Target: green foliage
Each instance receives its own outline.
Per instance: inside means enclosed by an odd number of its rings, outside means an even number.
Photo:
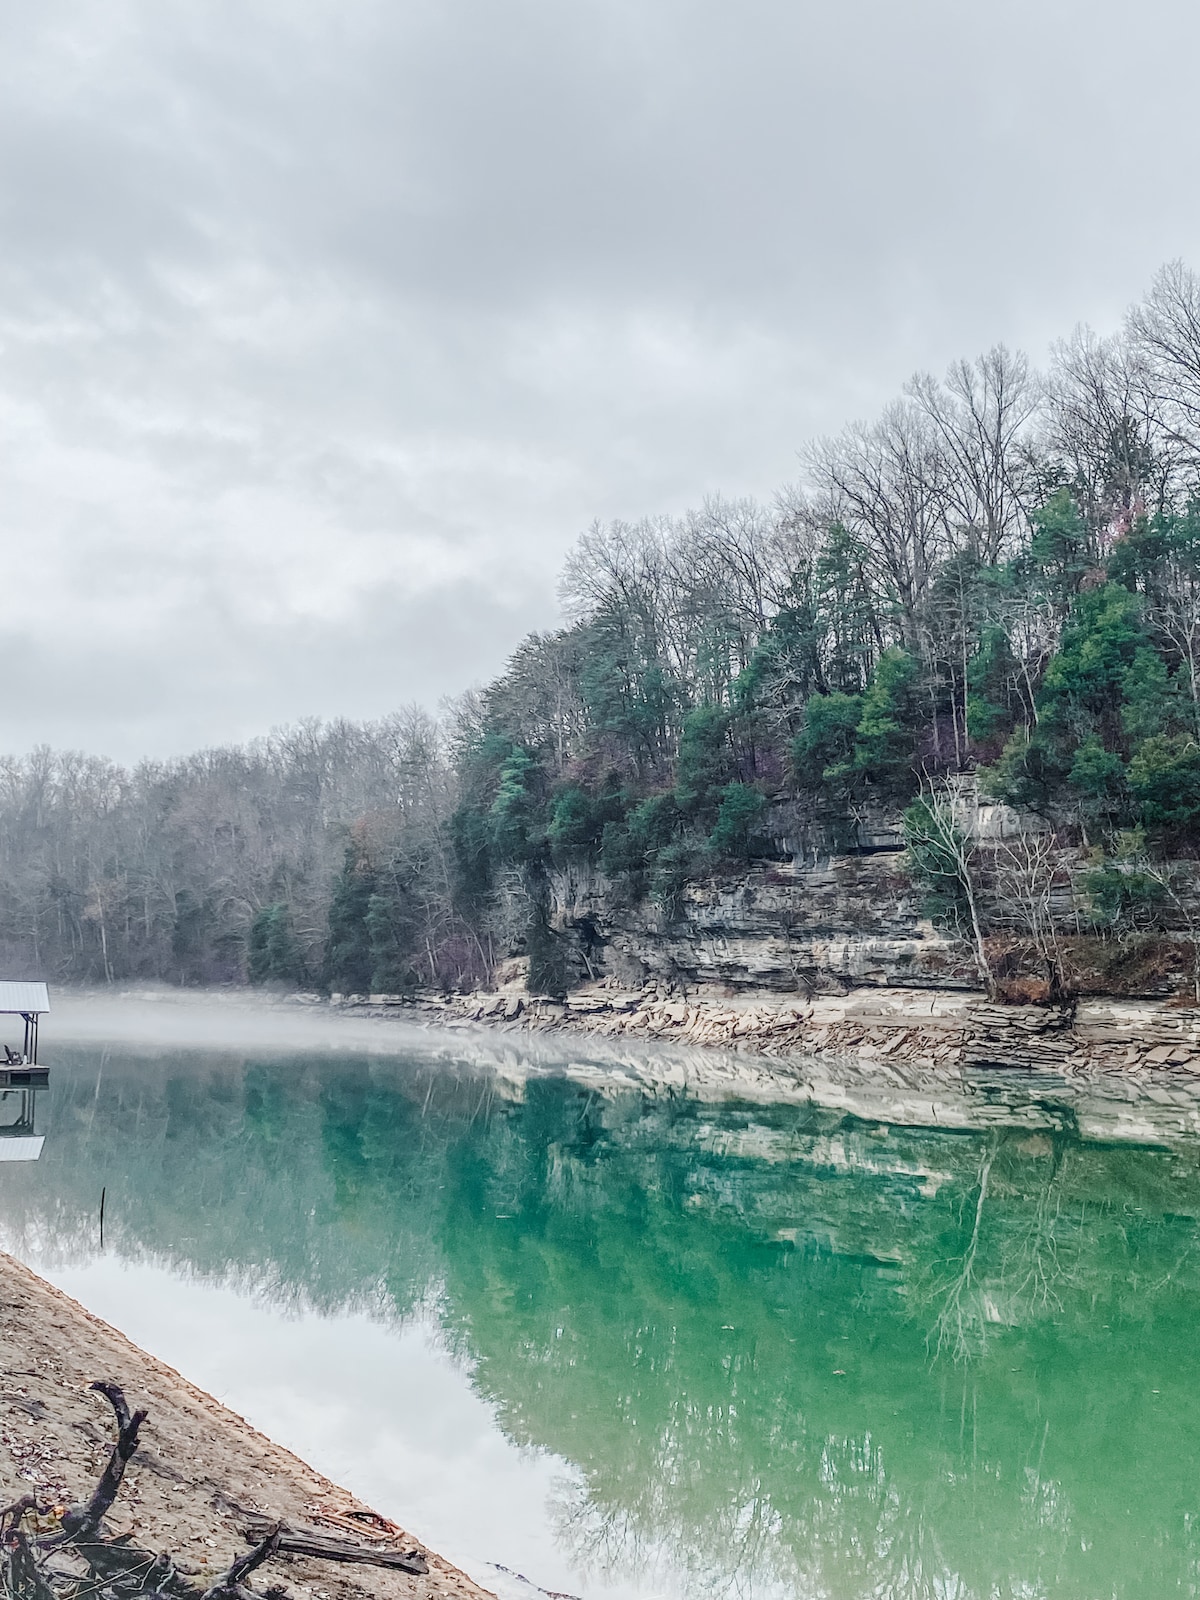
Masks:
[[[1068,490],[1064,488],[1057,491],[1034,516],[1034,532],[1030,547],[1030,559],[1049,579],[1056,595],[1065,597],[1075,593],[1092,564],[1088,530],[1074,498]]]
[[[1007,735],[1012,729],[1015,711],[1011,698],[1010,687],[1020,671],[1004,628],[994,623],[982,628],[978,647],[968,666],[967,675],[969,690],[967,705],[967,725],[969,737],[977,742],[988,742]]]
[[[707,818],[714,812],[718,794],[730,779],[732,762],[729,742],[730,714],[724,707],[705,703],[689,712],[682,725],[676,769],[675,799],[681,813],[701,819]]]
[[[408,893],[396,882],[386,886],[382,884],[367,902],[365,925],[371,964],[370,993],[401,993],[415,986],[421,977],[418,967],[420,936],[419,914]]]
[[[880,552],[861,528],[834,523],[814,545],[802,544],[772,613],[765,586],[729,605],[713,573],[727,552],[734,586],[757,559],[736,516],[723,515],[694,557],[699,586],[662,524],[588,535],[591,609],[551,650],[540,636],[514,659],[513,676],[487,692],[488,712],[475,732],[463,801],[451,827],[461,907],[484,917],[501,867],[516,867],[536,901],[552,867],[595,860],[630,896],[651,892],[671,915],[694,876],[745,860],[761,849],[772,802],[789,783],[801,815],[836,830],[865,803],[897,808],[912,799],[919,771],[937,772],[1000,751],[979,776],[983,792],[1091,835],[1140,817],[1160,831],[1183,827],[1195,809],[1189,748],[1179,739],[1193,717],[1179,649],[1162,631],[1162,569],[1192,562],[1200,518],[1137,518],[1115,549],[1106,582],[1102,563],[1104,511],[1092,488],[1066,487],[1046,463],[1048,492],[1024,547],[988,566],[975,531],[922,578],[922,594],[911,598],[903,573],[879,578]],[[962,915],[956,880],[915,842],[910,857],[946,916]],[[533,934],[551,969],[555,935],[544,929]]]
[[[1119,711],[1127,676],[1140,658],[1150,641],[1141,618],[1142,599],[1120,585],[1111,582],[1078,596],[1056,654],[1048,666],[1039,702],[1043,724],[1063,739],[1078,740],[1096,731],[1111,745],[1120,733]]]
[[[913,764],[917,723],[916,695],[918,668],[915,659],[900,647],[892,647],[882,652],[871,681],[862,698],[862,710],[856,734],[853,762],[855,771],[890,795],[910,792],[914,786]]]
[[[618,785],[610,779],[596,794],[574,783],[565,786],[554,795],[546,836],[554,861],[561,864],[572,859],[594,859],[600,852],[606,828],[621,821],[623,802]]]
[[[650,887],[654,900],[659,904],[668,920],[677,919],[683,893],[689,883],[702,876],[711,868],[712,862],[706,850],[689,839],[680,838],[664,846],[655,857]]]
[[[247,945],[247,964],[248,976],[252,984],[278,983],[301,984],[306,980],[306,970],[302,952],[297,941],[290,906],[285,902],[278,902],[262,908],[256,915],[249,930]]]
[[[602,838],[601,860],[604,870],[611,875],[644,872],[674,837],[682,819],[673,793],[649,796],[630,811],[624,823],[614,822],[605,825]]]
[[[1151,519],[1141,516],[1136,519],[1128,532],[1117,541],[1106,562],[1109,579],[1133,591],[1151,593],[1158,587],[1162,572],[1175,544],[1173,519],[1158,517]]]
[[[1123,702],[1120,713],[1122,729],[1129,740],[1135,743],[1165,731],[1164,725],[1171,719],[1179,698],[1161,655],[1154,649],[1142,646],[1135,651],[1132,661],[1123,674],[1121,686]]]
[[[739,716],[752,716],[764,707],[777,707],[788,728],[793,727],[809,697],[823,685],[820,646],[823,627],[804,571],[794,573],[783,603],[773,618],[745,668],[735,680],[732,701]]]
[[[1011,733],[996,763],[979,769],[978,778],[981,792],[991,798],[1017,808],[1042,809],[1054,794],[1061,791],[1062,774],[1053,757],[1048,739],[1039,727],[1032,731],[1020,725]]]
[[[731,783],[723,790],[716,823],[709,837],[708,844],[710,850],[716,857],[745,862],[751,855],[751,843],[765,808],[765,798],[759,790],[741,783]]]
[[[867,684],[879,647],[878,600],[866,570],[866,551],[846,526],[836,521],[829,529],[822,548],[814,564],[812,585],[815,611],[822,627],[825,660],[817,687],[823,692],[854,694]]]
[[[863,708],[863,696],[838,693],[815,694],[806,703],[803,726],[791,746],[791,764],[798,785],[810,791],[835,793],[846,790],[854,773],[855,738]]]
[[[798,784],[838,806],[869,787],[884,796],[903,795],[914,787],[913,766],[918,715],[915,694],[918,674],[917,663],[906,651],[894,646],[882,652],[870,682],[862,695],[833,694],[812,696],[807,704],[804,725],[791,746],[791,764]]]
[[[460,754],[459,763],[460,802],[450,817],[449,829],[453,866],[453,897],[455,905],[467,916],[480,916],[493,882],[494,822],[491,811],[504,765],[513,752],[512,740],[493,728],[482,729]]]
[[[346,993],[370,993],[375,963],[367,922],[370,903],[378,888],[378,875],[363,845],[356,839],[346,846],[342,870],[331,899],[325,961],[326,981],[330,989]]]
[[[554,859],[562,861],[576,855],[586,854],[598,841],[603,824],[597,825],[590,796],[578,785],[570,785],[561,790],[555,797],[547,830],[547,837]]]
[[[614,601],[601,607],[586,633],[578,689],[590,726],[599,735],[611,735],[629,747],[640,769],[660,762],[668,740],[668,732],[680,695],[659,657],[653,630],[646,627],[646,615]]]
[[[980,695],[969,694],[967,701],[967,731],[971,740],[978,743],[988,743],[1011,727],[1012,718],[1008,708]]]
[[[1200,818],[1200,745],[1193,736],[1185,734],[1153,735],[1141,744],[1129,766],[1128,782],[1142,821],[1151,829],[1176,831],[1195,825]]]
[[[1105,749],[1096,735],[1091,733],[1079,746],[1069,772],[1069,784],[1077,795],[1086,814],[1095,817],[1116,814],[1121,808],[1126,794],[1126,777],[1124,764],[1118,756]]]
[[[468,915],[478,914],[492,886],[491,856],[490,851],[491,832],[487,814],[468,804],[458,806],[450,818],[449,829],[454,873],[453,896],[455,904]]]
[[[1093,918],[1097,923],[1116,929],[1137,929],[1148,925],[1167,896],[1166,886],[1162,876],[1145,870],[1146,843],[1144,833],[1134,829],[1118,836],[1113,853],[1083,874],[1082,885],[1090,903]]]
[[[545,797],[545,776],[542,767],[530,753],[520,747],[513,747],[500,769],[497,791],[489,812],[491,847],[498,859],[514,863],[527,863],[539,857],[545,843],[543,805]]]

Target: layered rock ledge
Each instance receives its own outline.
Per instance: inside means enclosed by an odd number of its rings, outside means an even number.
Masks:
[[[454,1028],[479,1023],[518,1031],[587,1033],[615,1039],[668,1041],[680,1045],[721,1047],[772,1057],[828,1055],[864,1063],[902,1061],[919,1068],[1037,1069],[1071,1073],[1105,1070],[1141,1074],[1168,1067],[1200,1074],[1200,1010],[1152,1000],[1085,999],[1073,1007],[996,1005],[979,992],[869,987],[805,1000],[773,994],[683,992],[655,982],[633,992],[605,979],[559,1000],[531,997],[517,983],[490,993],[458,995],[427,994],[411,1002],[387,995],[336,1000],[340,1009],[363,1014],[420,1016],[439,1026]]]

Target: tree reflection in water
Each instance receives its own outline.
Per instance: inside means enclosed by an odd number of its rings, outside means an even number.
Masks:
[[[557,1452],[579,1468],[556,1502],[559,1535],[585,1568],[659,1569],[688,1594],[932,1597],[1147,1597],[1193,1592],[1200,1576],[1196,1528],[1200,1479],[1200,1279],[1194,1247],[1200,1192],[1194,1152],[1098,1146],[1024,1130],[968,1133],[866,1126],[809,1108],[709,1104],[624,1091],[605,1098],[565,1077],[536,1078],[520,1089],[453,1063],[182,1056],[107,1061],[78,1050],[55,1071],[46,1150],[36,1168],[0,1172],[3,1225],[16,1244],[82,1260],[93,1250],[96,1196],[107,1185],[110,1248],[315,1308],[366,1307],[391,1320],[434,1305],[446,1336],[514,1442]]]

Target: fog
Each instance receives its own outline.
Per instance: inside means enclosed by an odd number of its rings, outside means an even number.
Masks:
[[[52,1061],[53,1044],[99,1044],[143,1050],[257,1050],[273,1052],[344,1052],[357,1054],[406,1055],[446,1041],[446,1035],[435,1036],[411,1022],[346,1015],[324,1005],[274,1001],[241,991],[193,993],[165,988],[101,991],[68,990],[56,987],[52,991],[52,1012],[42,1022],[42,1058]]]

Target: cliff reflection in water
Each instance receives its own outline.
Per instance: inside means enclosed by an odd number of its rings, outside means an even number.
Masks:
[[[1196,1151],[1090,1146],[1043,1132],[950,1133],[849,1123],[813,1108],[711,1104],[626,1091],[607,1098],[565,1077],[536,1077],[519,1090],[468,1067],[312,1057],[248,1060],[231,1054],[109,1057],[80,1048],[62,1053],[50,1086],[49,1138],[37,1167],[0,1169],[2,1227],[19,1250],[83,1261],[94,1251],[100,1186],[106,1186],[108,1248],[324,1309],[365,1306],[394,1319],[431,1304],[514,1441],[555,1451],[578,1465],[584,1489],[558,1506],[563,1538],[594,1565],[627,1567],[664,1546],[694,1591],[862,1596],[1156,1596],[1194,1592],[1200,1577],[1200,1269]]]

